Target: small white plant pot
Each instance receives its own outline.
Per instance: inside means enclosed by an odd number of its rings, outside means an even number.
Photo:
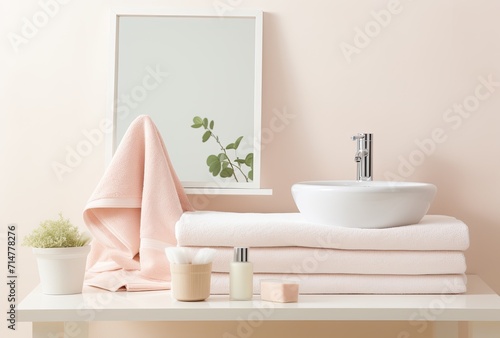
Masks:
[[[42,293],[51,295],[74,294],[81,293],[82,291],[86,265],[87,256],[90,251],[90,244],[82,247],[56,248],[33,248],[33,252],[37,259],[38,267],[42,290]]]

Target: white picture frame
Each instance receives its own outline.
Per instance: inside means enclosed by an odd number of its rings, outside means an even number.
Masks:
[[[140,114],[150,115],[160,131],[177,174],[185,188],[208,190],[241,189],[259,189],[261,156],[262,53],[263,12],[258,10],[234,10],[220,17],[214,10],[128,9],[120,8],[113,10],[111,17],[111,88],[109,108],[109,117],[113,122],[113,131],[107,140],[106,157],[109,162],[129,124]],[[214,177],[206,163],[207,155],[216,154],[220,149],[214,138],[202,143],[203,128],[195,129],[191,127],[193,116],[205,117],[214,122],[214,131],[225,147],[242,135],[238,157],[253,152],[253,180]]]

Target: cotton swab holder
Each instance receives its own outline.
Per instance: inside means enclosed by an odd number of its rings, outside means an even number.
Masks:
[[[188,248],[182,247],[166,247],[165,252],[170,263],[172,291],[174,298],[180,301],[202,301],[209,297],[210,293],[212,263],[215,253],[215,249],[209,248],[202,248],[194,255],[193,251]]]
[[[174,298],[180,301],[202,301],[208,298],[210,294],[212,264],[211,262],[206,264],[178,264],[172,263],[170,264],[172,284],[172,291]]]

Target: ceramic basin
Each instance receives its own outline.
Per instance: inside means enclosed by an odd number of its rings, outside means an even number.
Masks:
[[[311,222],[335,226],[358,228],[384,228],[418,223],[427,212],[436,193],[437,189],[434,185],[428,183],[406,182],[372,181],[310,181],[297,183],[292,186],[292,195],[299,210],[306,220]]]

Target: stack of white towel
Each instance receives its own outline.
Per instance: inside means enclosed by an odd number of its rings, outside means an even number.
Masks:
[[[176,238],[179,246],[194,247],[211,247],[218,250],[213,263],[211,294],[229,294],[229,267],[233,254],[233,246],[249,247],[249,259],[254,265],[254,293],[260,293],[260,279],[284,278],[300,281],[300,294],[343,294],[347,293],[402,294],[443,294],[462,293],[466,291],[466,264],[464,252],[469,246],[468,227],[462,222],[449,216],[427,215],[418,224],[384,229],[363,229],[328,226],[306,222],[299,213],[240,213],[205,211],[184,212],[175,227]]]

